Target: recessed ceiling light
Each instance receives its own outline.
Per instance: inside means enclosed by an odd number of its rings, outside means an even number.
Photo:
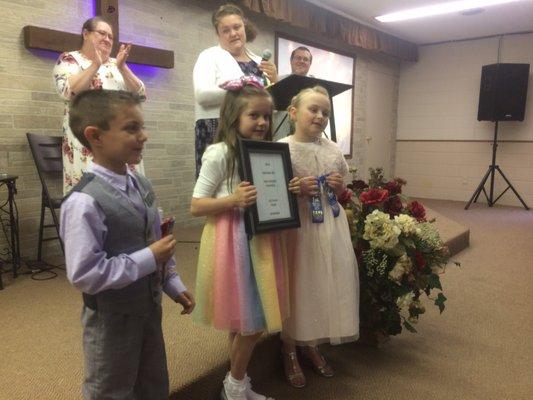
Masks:
[[[439,15],[474,9],[495,5],[515,2],[524,0],[462,0],[460,1],[454,1],[416,8],[406,10],[387,14],[375,17],[379,22],[393,22],[406,20],[425,17]]]

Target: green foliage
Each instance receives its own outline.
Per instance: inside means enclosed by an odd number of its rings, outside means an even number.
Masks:
[[[444,310],[445,306],[445,304],[444,304],[447,299],[442,292],[440,293],[439,293],[436,300],[435,301],[435,305],[437,305],[441,314]]]
[[[433,299],[440,312],[444,311],[446,298],[442,292],[440,277],[449,261],[449,253],[433,223],[426,220],[424,207],[417,202],[418,212],[422,211],[422,216],[418,219],[417,212],[409,209],[409,201],[401,192],[401,188],[406,182],[399,178],[389,181],[385,180],[382,167],[369,170],[369,183],[354,179],[351,185],[357,194],[344,206],[347,212],[353,246],[358,260],[361,293],[360,318],[361,328],[371,331],[379,331],[386,335],[397,335],[404,328],[413,333],[417,332],[413,324],[417,323],[420,316],[426,312],[420,301],[420,296],[424,294],[430,297],[432,290],[439,290],[437,297]],[[391,194],[379,201],[372,200],[372,193],[384,193],[375,191],[385,189]]]
[[[433,273],[429,275],[428,280],[428,285],[429,289],[437,288],[441,290],[442,290],[442,286],[441,285],[439,276]]]
[[[383,168],[379,167],[380,168],[369,168],[369,174],[370,176],[368,184],[370,188],[379,188],[384,186],[386,182],[385,183],[383,172]]]
[[[408,330],[413,333],[417,333],[417,331],[408,321],[404,320],[403,323],[404,327]]]

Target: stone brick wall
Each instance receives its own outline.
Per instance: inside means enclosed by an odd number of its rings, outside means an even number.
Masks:
[[[165,213],[175,215],[178,227],[202,224],[202,220],[191,217],[188,211],[194,180],[194,127],[192,71],[198,52],[217,43],[210,19],[214,7],[212,2],[179,0],[165,0],[151,1],[129,0],[120,2],[120,40],[172,50],[175,54],[175,68],[170,70],[135,65],[131,67],[147,86],[148,100],[143,106],[149,138],[145,155],[146,175],[152,180]],[[51,72],[58,54],[44,51],[28,51],[23,44],[22,28],[27,24],[78,33],[83,22],[94,14],[94,0],[0,0],[0,141],[0,170],[19,175],[17,200],[20,217],[22,256],[28,259],[35,258],[40,200],[40,185],[25,137],[26,132],[54,135],[60,134],[63,105],[53,87]],[[348,162],[359,167],[364,166],[365,110],[365,77],[368,69],[377,64],[397,77],[399,69],[398,63],[390,59],[349,49],[341,43],[331,43],[318,37],[251,15],[259,30],[259,36],[249,47],[258,54],[265,48],[274,49],[274,31],[281,30],[333,46],[348,52],[357,53],[353,158]],[[395,131],[395,113],[391,117],[391,129]],[[52,244],[47,252],[56,252],[59,246]],[[4,238],[0,235],[0,249],[6,248]],[[6,199],[1,191],[0,201]],[[395,99],[383,99],[396,103]]]

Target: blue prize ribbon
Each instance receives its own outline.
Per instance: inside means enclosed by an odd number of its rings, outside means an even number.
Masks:
[[[320,196],[311,196],[310,199],[311,212],[312,218],[312,222],[315,223],[323,223],[324,219],[323,210],[321,202]]]
[[[314,196],[310,196],[310,201],[312,221],[314,223],[323,223],[324,219],[323,209],[321,201],[320,192],[320,187],[321,185],[320,178],[318,178],[317,181],[319,188],[319,194]]]
[[[335,195],[330,187],[326,185],[325,189],[327,194],[328,202],[330,205],[332,209],[333,214],[335,218],[339,216],[340,210],[340,206],[337,199],[337,196]]]
[[[326,181],[326,179],[329,174],[324,174],[318,178],[319,182],[319,184],[326,194],[328,201],[329,204],[332,210],[333,214],[336,219],[340,213],[340,206],[338,202],[337,197],[329,186]]]

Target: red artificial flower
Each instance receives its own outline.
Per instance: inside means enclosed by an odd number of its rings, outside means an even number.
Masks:
[[[345,188],[343,192],[338,196],[338,201],[343,207],[351,200],[354,195],[353,191],[348,188]]]
[[[398,196],[391,196],[384,204],[384,211],[393,216],[398,215],[401,213],[403,206],[402,202]]]
[[[386,183],[384,188],[388,190],[391,196],[393,196],[401,193],[402,189],[402,186],[398,180],[393,180]]]
[[[362,180],[353,180],[351,184],[348,185],[349,188],[356,192],[359,191],[361,191],[367,188],[368,188],[368,184]]]
[[[412,216],[419,222],[425,222],[426,220],[426,212],[424,206],[420,203],[416,201],[412,201],[407,205],[407,209]]]
[[[401,186],[403,186],[407,184],[407,181],[401,178],[397,177],[394,180]]]
[[[415,264],[418,266],[419,270],[423,270],[427,264],[421,252],[417,251],[414,252]]]
[[[388,191],[384,189],[370,189],[360,194],[359,200],[365,205],[374,205],[382,202],[387,200],[389,195]]]

